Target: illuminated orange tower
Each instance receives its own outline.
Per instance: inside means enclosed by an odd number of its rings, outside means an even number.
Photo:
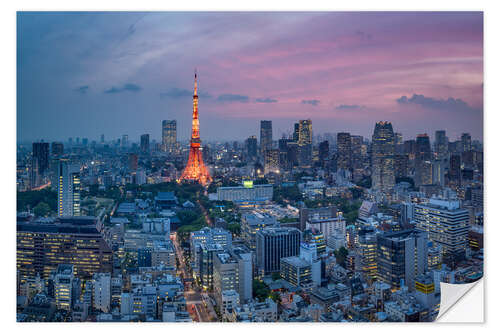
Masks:
[[[198,181],[200,184],[205,185],[213,180],[211,177],[208,170],[203,161],[201,147],[201,141],[199,131],[198,105],[197,84],[197,75],[195,70],[194,92],[193,99],[193,109],[192,132],[190,143],[190,150],[188,162],[179,180]]]

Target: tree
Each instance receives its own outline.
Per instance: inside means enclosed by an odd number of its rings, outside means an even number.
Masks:
[[[273,272],[271,276],[273,280],[274,281],[275,281],[281,278],[280,273],[278,272]]]
[[[265,300],[270,294],[271,292],[269,288],[261,281],[257,279],[253,279],[253,297],[258,299],[261,302]]]
[[[44,202],[39,202],[34,209],[34,214],[39,217],[43,217],[47,216],[50,212],[51,210],[48,204]]]

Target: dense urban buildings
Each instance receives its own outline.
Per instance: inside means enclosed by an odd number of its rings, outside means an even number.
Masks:
[[[239,13],[237,21],[228,13],[204,13],[202,19],[192,20],[189,13],[133,14],[99,14],[99,34],[111,48],[81,53],[100,44],[88,29],[81,35],[84,24],[73,25],[81,14],[57,14],[58,20],[50,19],[50,28],[40,25],[54,15],[19,12],[18,17],[18,140],[16,148],[16,321],[27,322],[431,322],[443,307],[441,283],[468,284],[483,278],[485,214],[484,207],[484,161],[481,120],[482,87],[482,14],[413,14],[394,20],[391,13],[309,13],[306,21],[286,14]],[[195,63],[207,70],[206,82],[194,72],[194,93],[187,89],[192,77],[186,74]],[[130,27],[125,37],[106,31],[107,26]],[[84,81],[88,65],[101,63],[100,72]],[[38,38],[49,29],[53,35],[72,38]],[[174,47],[157,49],[158,39]],[[196,24],[183,27],[185,17]],[[204,32],[191,39],[192,29]],[[75,43],[79,51],[63,49]],[[473,33],[466,33],[470,22],[474,24]],[[58,95],[57,104],[46,103]],[[236,30],[242,42],[230,34]],[[35,89],[43,82],[43,94]],[[36,49],[36,57],[25,58]],[[211,22],[214,16],[224,25]]]

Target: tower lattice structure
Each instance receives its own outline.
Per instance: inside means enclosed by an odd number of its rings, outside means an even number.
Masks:
[[[188,162],[179,180],[180,181],[186,180],[187,181],[198,181],[200,184],[205,185],[213,180],[212,179],[207,168],[204,163],[202,155],[201,141],[200,136],[199,129],[198,106],[197,83],[197,75],[195,71],[195,73],[193,103],[193,108],[192,133],[190,143],[190,150]]]

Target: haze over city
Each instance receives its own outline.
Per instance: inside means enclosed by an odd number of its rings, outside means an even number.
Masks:
[[[110,139],[126,134],[134,141],[143,133],[151,133],[152,139],[160,140],[162,119],[177,119],[179,140],[188,140],[191,128],[192,82],[194,68],[198,69],[201,134],[205,141],[242,139],[258,133],[260,119],[273,120],[275,138],[289,132],[296,119],[311,118],[315,134],[345,131],[371,137],[375,121],[386,120],[407,137],[426,132],[432,137],[435,130],[446,128],[449,138],[458,138],[462,132],[469,132],[475,138],[482,139],[483,87],[483,16],[481,12],[397,13],[372,12],[244,13],[200,13],[196,12],[154,13],[18,13],[17,80],[17,141],[40,140],[65,140],[69,137],[86,137],[96,141],[102,132]]]

